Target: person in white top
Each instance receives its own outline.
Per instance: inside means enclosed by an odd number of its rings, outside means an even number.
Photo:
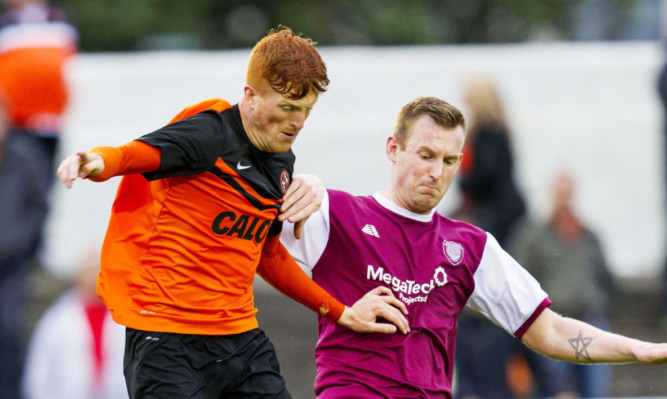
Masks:
[[[22,386],[25,399],[65,398],[70,399],[124,399],[128,397],[123,374],[123,361],[125,334],[125,328],[112,320],[108,311],[95,292],[97,275],[99,271],[99,252],[94,251],[87,255],[82,268],[77,276],[76,286],[63,294],[48,308],[37,324],[30,339]]]

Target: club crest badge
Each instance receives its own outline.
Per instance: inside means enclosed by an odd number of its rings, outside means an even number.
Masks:
[[[281,173],[280,178],[280,187],[283,194],[285,194],[290,184],[290,179],[289,174],[287,170],[283,170]]]
[[[459,243],[451,241],[443,240],[443,249],[444,253],[450,262],[454,265],[458,265],[463,259],[464,255],[464,251],[463,246]]]

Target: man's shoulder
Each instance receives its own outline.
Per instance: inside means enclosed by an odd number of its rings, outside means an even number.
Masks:
[[[446,227],[446,228],[454,230],[482,236],[486,236],[486,231],[468,222],[448,217],[436,212],[434,218],[438,220],[438,222]]]
[[[358,196],[342,190],[327,189],[328,205],[328,210],[330,218],[338,220],[353,220],[363,215],[376,214],[377,208],[377,203],[373,201],[371,196]]]
[[[454,249],[457,245],[461,245],[476,254],[476,258],[479,260],[488,240],[488,235],[486,231],[474,225],[467,222],[447,217],[436,212],[434,217],[438,231],[447,238],[443,245],[446,250],[450,246]]]
[[[357,196],[345,191],[332,189],[326,189],[329,198],[329,202],[336,204],[333,206],[338,207],[346,205],[351,206],[356,206],[365,204],[369,202],[372,197],[368,196]]]
[[[332,197],[345,199],[352,200],[353,200],[360,197],[358,197],[345,191],[327,188],[326,190],[329,197],[332,198]]]
[[[212,98],[210,99],[204,100],[197,103],[189,106],[180,111],[180,112],[169,121],[169,124],[195,115],[205,111],[210,111],[221,112],[227,109],[232,108],[231,104],[225,100],[220,98]]]

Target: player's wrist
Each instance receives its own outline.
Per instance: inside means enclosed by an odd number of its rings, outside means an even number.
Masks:
[[[350,308],[346,306],[344,306],[344,308],[343,312],[336,322],[341,325],[345,327],[349,327],[350,313]]]
[[[332,297],[328,304],[324,303],[320,306],[319,311],[320,315],[324,316],[330,320],[339,324],[342,317],[347,312],[349,308],[345,305],[333,298]]]

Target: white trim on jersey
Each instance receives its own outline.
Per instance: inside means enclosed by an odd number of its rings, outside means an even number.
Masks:
[[[389,199],[382,192],[378,192],[373,195],[374,199],[381,205],[387,209],[397,214],[417,221],[426,222],[430,222],[432,219],[436,209],[432,209],[430,213],[426,214],[418,214],[407,210],[401,207],[393,202]]]
[[[311,215],[305,225],[301,240],[294,237],[293,224],[288,222],[283,223],[283,231],[281,235],[281,241],[295,260],[303,264],[311,270],[323,254],[328,242],[330,228],[329,203],[328,191],[325,188],[321,208]],[[372,196],[379,204],[390,211],[402,216],[423,222],[430,222],[436,210],[432,210],[429,214],[419,214],[411,212],[399,206],[391,201],[381,192],[377,192]]]
[[[328,243],[330,227],[329,199],[327,190],[325,188],[320,209],[311,215],[305,224],[301,239],[296,239],[294,235],[294,224],[289,222],[283,222],[283,229],[280,238],[282,243],[295,260],[305,265],[308,269],[312,270],[322,255]]]
[[[491,234],[487,233],[487,238],[480,263],[474,275],[475,288],[467,304],[472,309],[482,314],[512,334],[521,328],[547,296],[537,281],[502,248]],[[284,223],[280,240],[296,261],[305,264],[311,271],[323,254],[328,242],[330,230],[329,198],[326,189],[320,209],[311,215],[304,227],[303,237],[297,240],[294,236],[292,223]],[[380,205],[394,213],[419,221],[430,222],[434,213],[426,215],[409,212],[390,201],[383,193],[379,192],[372,196]]]
[[[513,335],[533,314],[538,307],[547,296],[535,278],[522,267],[502,248],[491,234],[487,233],[487,240],[479,267],[474,275],[475,288],[467,304],[472,309],[481,313],[489,319]]]

